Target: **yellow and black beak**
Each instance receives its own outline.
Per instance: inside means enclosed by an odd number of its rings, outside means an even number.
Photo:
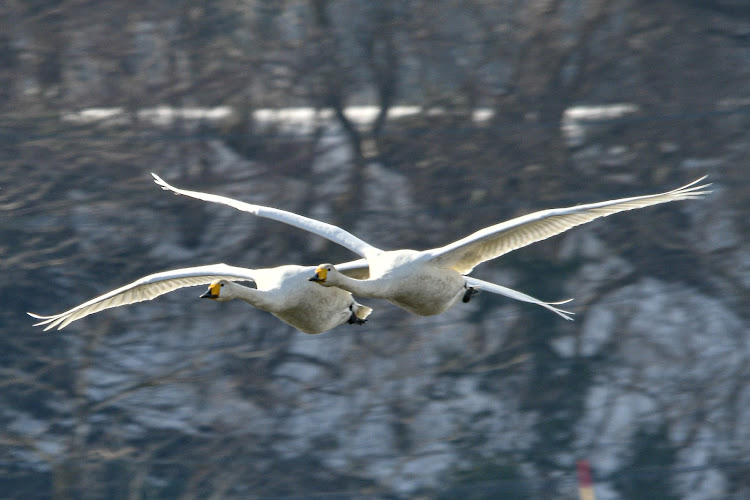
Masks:
[[[310,281],[321,283],[325,283],[327,276],[327,271],[326,269],[322,267],[318,267],[315,271],[315,275],[307,280]]]
[[[214,283],[209,286],[207,291],[199,297],[204,298],[215,299],[219,297],[220,290],[221,286],[219,283]]]

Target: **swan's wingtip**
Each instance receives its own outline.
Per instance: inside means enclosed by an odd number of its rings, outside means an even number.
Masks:
[[[574,321],[574,318],[572,317],[575,313],[574,312],[549,306],[548,309],[564,319],[570,321]]]
[[[154,179],[154,182],[159,185],[163,187],[166,185],[166,182],[158,175],[157,174],[152,172],[151,174]]]
[[[36,314],[37,313],[27,312],[28,313],[26,314],[35,319],[42,320],[41,322],[34,324],[34,326],[40,325],[48,323],[52,321],[58,317],[57,315],[48,316]]]
[[[157,174],[152,172],[151,174],[154,178],[154,182],[158,185],[164,190],[171,191],[175,193],[175,194],[179,194],[176,188],[173,187],[165,181],[158,175]]]
[[[707,179],[708,175],[709,174],[706,174],[696,179],[684,186],[683,187],[683,188],[693,186]]]
[[[560,315],[567,320],[572,321],[574,320],[573,315],[575,315],[575,313],[571,311],[559,309],[556,312]]]
[[[556,302],[551,302],[547,304],[554,305],[560,305],[568,303],[574,300],[574,298],[571,298]]]
[[[33,324],[32,326],[40,326],[47,325],[43,331],[47,331],[55,327],[57,323],[55,321],[59,316],[45,316],[36,314],[31,312],[26,313],[31,317],[36,319],[43,320]],[[58,330],[62,329],[65,326],[59,326]]]
[[[554,306],[562,305],[570,302],[574,300],[573,297],[565,300],[557,302],[547,303],[547,306],[554,312],[563,318],[569,321],[574,321],[573,315],[575,315],[574,312],[556,307]]]
[[[705,188],[709,187],[714,183],[709,183],[697,185],[708,178],[708,174],[707,174],[700,177],[685,185],[671,191],[672,193],[685,192],[695,192],[699,190],[705,190]],[[707,191],[706,192],[702,192],[699,194],[706,194],[711,191]]]

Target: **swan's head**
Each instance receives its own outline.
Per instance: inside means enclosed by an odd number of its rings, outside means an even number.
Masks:
[[[308,279],[308,281],[312,281],[325,286],[333,286],[332,280],[336,281],[335,280],[338,274],[338,272],[332,264],[322,264],[317,267],[313,276]]]
[[[228,301],[234,298],[230,291],[232,283],[226,280],[217,280],[210,284],[206,292],[201,295],[200,298],[206,298],[218,301]]]

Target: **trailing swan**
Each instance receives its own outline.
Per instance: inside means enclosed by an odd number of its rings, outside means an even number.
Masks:
[[[260,309],[267,311],[286,323],[305,333],[312,334],[322,333],[344,323],[362,324],[373,309],[357,303],[349,292],[335,288],[324,288],[309,282],[307,278],[314,272],[315,267],[290,265],[264,269],[249,269],[221,264],[215,264],[174,270],[153,274],[102,295],[60,314],[45,316],[29,313],[32,317],[43,320],[35,325],[47,325],[45,331],[55,327],[61,329],[74,321],[99,311],[152,299],[179,288],[209,284],[208,290],[200,297],[222,302],[237,299],[241,299]],[[366,276],[366,262],[360,260],[336,266],[355,276]],[[254,281],[258,289],[241,285],[234,281]]]
[[[572,313],[555,307],[566,302],[544,302],[514,290],[466,276],[478,264],[498,257],[511,251],[564,232],[576,226],[620,212],[678,200],[699,198],[711,191],[704,189],[711,184],[698,185],[706,176],[677,189],[663,193],[619,199],[564,208],[539,211],[482,229],[464,238],[442,247],[423,251],[407,250],[384,251],[369,244],[339,227],[282,210],[245,203],[225,197],[175,188],[152,172],[156,183],[166,190],[206,201],[224,204],[258,216],[275,220],[309,231],[341,245],[365,258],[369,267],[369,279],[355,279],[346,276],[332,264],[322,264],[309,279],[327,287],[338,287],[360,296],[384,299],[415,314],[427,316],[442,313],[462,298],[466,303],[478,289],[543,306],[570,321]]]

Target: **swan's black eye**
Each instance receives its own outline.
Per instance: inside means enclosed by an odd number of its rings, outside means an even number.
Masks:
[[[222,287],[225,285],[223,283],[219,285]]]

